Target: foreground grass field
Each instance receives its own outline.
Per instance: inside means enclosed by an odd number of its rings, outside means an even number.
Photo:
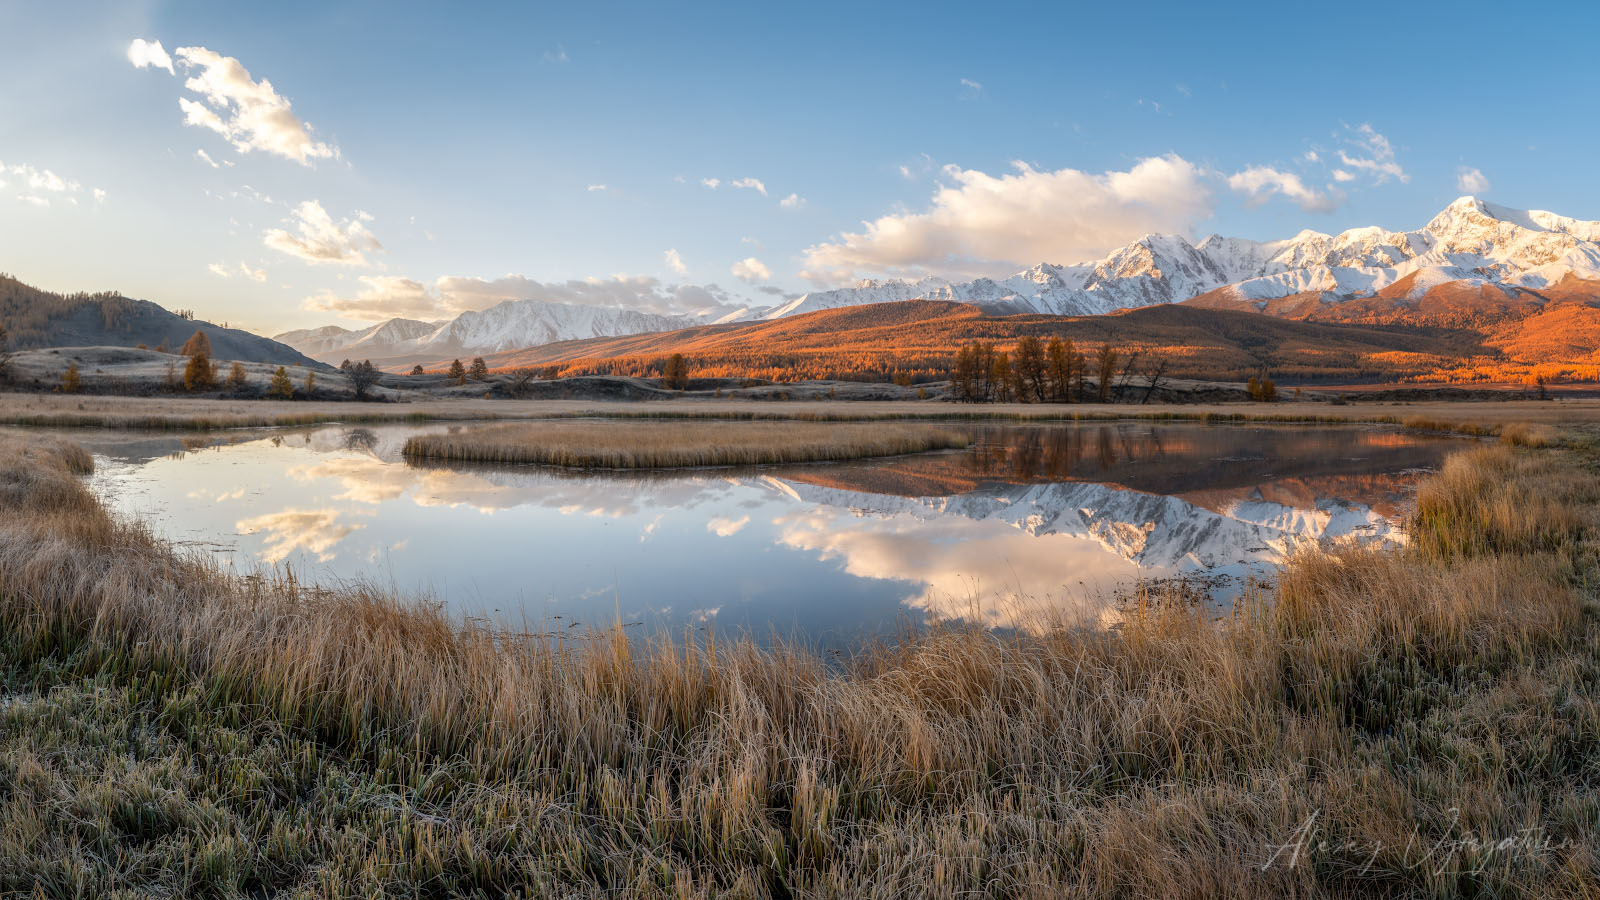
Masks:
[[[972,441],[966,433],[947,427],[901,422],[864,423],[760,422],[637,421],[631,420],[508,424],[411,437],[403,447],[406,458],[514,464],[542,464],[574,467],[619,469],[771,464],[845,460],[965,447]]]
[[[804,650],[716,644],[639,646],[611,633],[559,642],[461,628],[440,613],[366,591],[334,596],[231,578],[111,519],[76,479],[92,462],[71,444],[0,438],[0,892],[23,896],[562,897],[1102,897],[1597,896],[1600,887],[1600,626],[1595,599],[1600,481],[1583,452],[1485,446],[1456,455],[1420,492],[1412,546],[1402,553],[1354,551],[1294,558],[1276,588],[1220,623],[1179,605],[1154,603],[1132,610],[1119,630],[1016,638],[958,629],[935,631],[831,667]]]

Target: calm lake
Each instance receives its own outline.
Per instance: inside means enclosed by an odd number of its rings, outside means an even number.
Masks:
[[[974,427],[979,442],[967,450],[861,462],[647,474],[585,473],[537,468],[408,464],[399,453],[409,435],[473,425],[326,426],[182,437],[103,431],[68,434],[98,455],[93,488],[117,511],[140,518],[164,538],[247,572],[286,566],[305,583],[370,582],[513,627],[548,629],[627,622],[640,631],[695,628],[801,638],[819,645],[843,644],[937,620],[959,619],[1010,628],[1064,616],[1090,624],[1114,621],[1117,604],[1136,584],[1187,575],[1223,604],[1300,542],[1404,541],[1398,523],[1419,478],[1462,442],[1373,427],[1259,427],[1188,424],[1098,423]]]

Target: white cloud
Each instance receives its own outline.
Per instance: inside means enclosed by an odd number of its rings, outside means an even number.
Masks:
[[[785,197],[780,201],[780,207],[787,209],[794,209],[803,206],[806,202],[804,198],[800,197],[795,193],[791,193]]]
[[[767,195],[767,189],[763,182],[758,179],[751,177],[745,177],[730,182],[730,186],[737,188],[743,188],[755,190],[763,196]]]
[[[619,276],[545,283],[515,273],[494,279],[446,275],[429,284],[397,276],[359,276],[360,289],[352,297],[325,290],[304,300],[304,309],[333,312],[350,318],[374,321],[400,316],[429,319],[453,316],[468,310],[482,310],[508,300],[532,299],[607,308],[624,308],[659,314],[721,313],[747,305],[715,285],[666,285],[652,276]]]
[[[1227,183],[1232,190],[1246,195],[1248,205],[1258,205],[1264,203],[1274,195],[1281,195],[1297,204],[1303,211],[1325,213],[1338,207],[1342,197],[1306,186],[1298,175],[1265,166],[1253,166],[1229,176]]]
[[[364,224],[372,216],[359,212],[353,217],[336,223],[316,200],[308,200],[295,207],[293,220],[297,234],[281,229],[271,229],[264,233],[264,245],[313,264],[366,265],[365,250],[382,250],[381,245]]]
[[[1336,182],[1345,183],[1350,182],[1355,180],[1356,176],[1352,173],[1342,169],[1335,169],[1330,173]]]
[[[729,517],[716,517],[708,521],[706,525],[707,531],[721,537],[729,537],[735,535],[749,523],[750,517],[746,515],[736,519]]]
[[[1490,181],[1479,169],[1463,166],[1458,169],[1457,178],[1457,186],[1460,191],[1469,194],[1487,193],[1490,189]]]
[[[1409,183],[1410,177],[1397,162],[1391,142],[1366,122],[1352,130],[1346,127],[1346,131],[1353,133],[1344,139],[1363,155],[1353,155],[1342,148],[1339,152],[1340,161],[1349,168],[1367,172],[1373,176],[1375,184],[1382,184],[1392,177],[1403,183]]]
[[[834,284],[864,273],[918,275],[933,272],[954,275],[990,274],[1043,261],[1068,263],[1092,259],[1154,231],[1184,231],[1213,212],[1213,199],[1205,171],[1177,155],[1143,159],[1126,171],[1090,173],[1068,168],[1041,172],[1023,162],[1012,163],[1016,171],[998,176],[948,165],[941,173],[945,179],[925,212],[888,214],[866,224],[863,232],[842,234],[835,241],[814,245],[806,250],[804,278]]]
[[[1186,98],[1192,98],[1192,92],[1188,85],[1182,83],[1178,83],[1174,85],[1176,91]]]
[[[601,183],[595,184],[588,184],[585,191],[592,192],[603,192],[608,190],[608,185]]]
[[[569,61],[569,57],[563,45],[558,44],[557,50],[551,51],[543,51],[542,58],[545,63],[565,63]]]
[[[664,258],[668,267],[675,272],[681,275],[687,273],[688,269],[677,249],[669,249],[664,252]]]
[[[1307,151],[1302,157],[1303,161],[1310,163],[1316,163],[1320,161],[1320,155],[1316,150],[1312,149]]]
[[[48,198],[35,195],[26,195],[20,198],[25,202],[38,207],[47,207],[51,204]]]
[[[214,169],[220,168],[219,163],[214,160],[204,149],[197,149],[196,154],[196,158],[207,164]]]
[[[720,179],[716,178],[702,178],[700,182],[703,186],[715,190],[721,183]]]
[[[98,188],[94,188],[92,192],[94,199],[97,203],[103,203],[107,196],[107,192],[105,190]]]
[[[962,94],[963,98],[971,99],[980,96],[983,91],[983,85],[975,80],[964,78],[959,78],[959,84],[962,89]]]
[[[241,262],[235,267],[219,262],[208,265],[209,271],[221,278],[231,278],[236,275],[259,282],[265,282],[267,276],[264,269],[252,269],[248,264]]]
[[[338,147],[313,139],[310,126],[294,115],[289,100],[280,95],[266,78],[256,82],[238,60],[201,47],[180,47],[175,51],[179,61],[192,75],[183,83],[186,89],[202,97],[202,102],[186,97],[178,99],[186,124],[212,130],[227,139],[240,154],[259,149],[307,165],[315,158],[339,158]],[[156,65],[172,71],[171,61],[163,51],[159,58],[153,55],[161,46],[136,40],[129,48],[129,59],[137,66]]]
[[[175,74],[172,60],[159,41],[148,42],[143,39],[133,39],[127,51],[127,56],[130,62],[137,68],[149,67],[162,68],[166,70],[171,74]]]
[[[743,281],[754,284],[766,281],[771,278],[771,270],[756,257],[749,257],[733,264],[730,268],[731,274]]]

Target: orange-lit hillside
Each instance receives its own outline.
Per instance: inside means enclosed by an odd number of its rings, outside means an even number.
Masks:
[[[1454,329],[1310,322],[1236,311],[1173,305],[1146,307],[1108,316],[988,315],[971,305],[936,301],[904,301],[828,310],[778,320],[693,328],[674,332],[563,342],[487,357],[491,368],[552,367],[561,374],[659,374],[661,361],[674,352],[686,355],[696,376],[752,377],[779,380],[834,379],[881,380],[900,373],[916,378],[945,378],[959,346],[972,341],[992,341],[1004,350],[1025,335],[1071,339],[1087,349],[1109,342],[1139,354],[1143,365],[1164,357],[1170,377],[1234,380],[1265,365],[1281,380],[1401,379],[1416,377],[1468,359],[1492,358],[1498,353],[1475,332]]]

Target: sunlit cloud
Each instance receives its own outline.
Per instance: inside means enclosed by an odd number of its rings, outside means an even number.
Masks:
[[[761,261],[754,257],[749,257],[733,264],[730,269],[731,274],[743,281],[754,284],[769,280],[772,275],[771,270]]]
[[[1463,166],[1458,169],[1457,178],[1457,189],[1468,194],[1481,194],[1489,191],[1491,186],[1489,180],[1480,169]]]
[[[352,533],[365,527],[360,524],[340,523],[341,511],[325,508],[321,509],[288,509],[280,512],[244,519],[237,522],[236,527],[242,534],[251,535],[259,532],[264,534],[266,546],[262,558],[268,563],[277,564],[299,549],[315,556],[319,562],[328,562],[335,558],[334,547]]]
[[[308,200],[295,207],[291,221],[295,229],[294,233],[284,229],[270,229],[263,234],[266,246],[313,264],[364,266],[368,262],[364,251],[383,249],[381,245],[364,224],[373,218],[364,212],[357,212],[353,217],[335,222],[317,200]]]
[[[842,233],[837,239],[807,248],[802,277],[821,283],[839,283],[867,274],[912,275],[979,275],[1042,262],[1072,263],[1095,258],[1152,232],[1185,231],[1212,214],[1214,203],[1207,171],[1176,155],[1143,159],[1127,170],[1090,173],[1070,168],[1043,172],[1022,161],[1012,163],[1015,171],[997,176],[947,165],[942,171],[943,181],[924,212],[892,213],[865,223],[863,231]]]
[[[1231,175],[1227,181],[1230,188],[1246,196],[1247,205],[1260,205],[1275,195],[1280,195],[1295,203],[1306,212],[1326,213],[1333,211],[1343,199],[1340,195],[1307,186],[1299,175],[1265,166],[1254,166]]]
[[[143,39],[135,39],[130,43],[127,53],[128,60],[137,68],[151,67],[164,69],[171,74],[175,74],[172,58],[164,49],[160,41],[147,42]]]
[[[255,80],[237,59],[224,56],[204,47],[179,47],[175,52],[179,62],[190,75],[183,86],[201,99],[179,98],[185,124],[217,132],[241,154],[259,150],[307,165],[317,158],[340,158],[338,147],[311,137],[312,127],[294,114],[289,100],[278,93],[268,79]],[[135,67],[163,68],[175,75],[173,61],[157,42],[135,39],[130,45],[127,56]]]
[[[221,262],[209,264],[208,268],[211,273],[223,278],[231,278],[237,276],[264,283],[267,277],[264,269],[253,269],[247,264],[242,262],[233,267]]]
[[[667,265],[674,272],[681,275],[688,273],[688,268],[677,249],[669,249],[664,252],[664,258]]]
[[[751,177],[745,177],[730,182],[730,187],[755,190],[763,196],[767,196],[767,188],[761,180]]]

